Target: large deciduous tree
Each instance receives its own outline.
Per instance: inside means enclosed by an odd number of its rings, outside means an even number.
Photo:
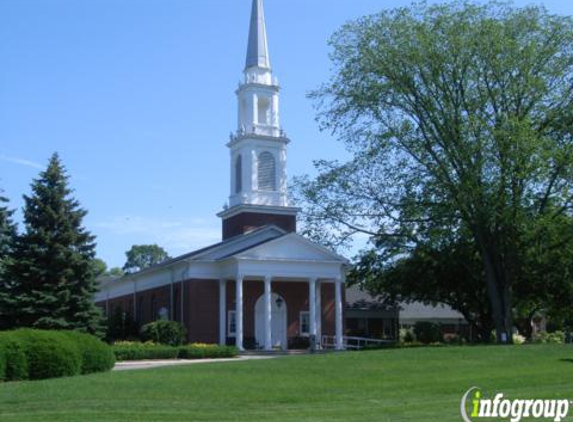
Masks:
[[[25,229],[23,234],[17,237],[8,267],[8,275],[12,283],[10,294],[12,298],[10,313],[15,325],[51,329],[71,329],[103,335],[103,319],[100,309],[94,305],[93,296],[97,289],[95,278],[93,260],[95,255],[95,239],[83,226],[83,219],[87,213],[73,197],[65,170],[57,154],[53,154],[50,160],[48,166],[32,184],[32,195],[25,196],[24,219]]]
[[[132,273],[143,270],[157,264],[169,259],[171,258],[166,251],[161,247],[155,244],[151,245],[133,245],[130,250],[126,252],[127,261],[122,269],[127,273]]]
[[[564,218],[550,237],[540,234],[557,219],[571,215],[573,187],[573,20],[549,14],[543,7],[534,6],[518,9],[497,2],[480,5],[463,2],[431,6],[423,4],[384,12],[348,23],[330,39],[335,72],[331,80],[312,95],[318,103],[321,126],[343,139],[353,159],[345,163],[318,161],[319,176],[314,180],[304,179],[299,182],[306,205],[307,228],[323,233],[322,224],[330,224],[330,240],[341,240],[360,232],[370,236],[380,261],[390,266],[421,246],[441,251],[444,238],[470,239],[479,257],[480,270],[499,341],[511,341],[514,295],[526,280],[533,238],[545,252],[553,250],[573,240],[573,220]]]

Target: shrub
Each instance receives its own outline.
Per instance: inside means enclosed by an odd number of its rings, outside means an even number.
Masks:
[[[20,339],[26,359],[28,368],[28,378],[33,380],[76,375],[80,373],[82,361],[79,349],[71,339],[61,332],[26,329],[14,331],[13,335]]]
[[[4,347],[1,343],[0,346],[0,382],[4,381],[6,377],[6,359]]]
[[[176,347],[151,343],[152,342],[143,343],[122,341],[124,342],[116,342],[112,347],[115,356],[118,361],[139,360],[177,359],[178,354],[178,350]]]
[[[414,332],[412,328],[401,328],[399,333],[400,339],[400,343],[414,343],[416,340]]]
[[[21,341],[17,336],[14,331],[6,331],[0,333],[0,349],[2,349],[4,356],[4,380],[9,381],[28,380],[28,366],[26,356],[24,352],[24,347]]]
[[[74,331],[61,332],[63,334],[75,343],[81,355],[82,360],[81,371],[82,374],[87,374],[99,372],[105,372],[111,370],[115,363],[115,356],[110,346],[95,337],[91,335]]]
[[[414,326],[414,333],[417,340],[423,344],[427,344],[440,342],[441,336],[440,327],[436,324],[430,322],[418,321]]]
[[[178,322],[172,321],[160,320],[144,325],[141,330],[141,337],[143,341],[151,341],[155,343],[173,346],[178,346],[184,343],[186,334],[186,331],[184,325]]]
[[[532,339],[534,343],[543,344],[561,344],[565,343],[566,335],[563,331],[556,331],[552,333],[542,332],[537,333]]]
[[[514,333],[512,336],[513,343],[516,345],[521,345],[525,344],[526,340],[526,338],[518,333]]]
[[[233,346],[222,346],[214,344],[201,344],[198,343],[180,347],[178,357],[181,359],[201,359],[224,358],[236,357],[238,354],[238,349]]]

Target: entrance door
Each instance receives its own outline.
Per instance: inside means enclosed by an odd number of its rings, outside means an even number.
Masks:
[[[277,294],[273,293],[271,295],[271,328],[271,341],[273,348],[287,349],[287,305],[283,298]],[[264,348],[265,343],[264,318],[265,314],[264,307],[265,303],[264,294],[256,301],[255,312],[255,330],[256,340],[260,348]]]

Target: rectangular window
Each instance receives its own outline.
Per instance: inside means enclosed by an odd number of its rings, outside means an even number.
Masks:
[[[310,330],[310,315],[308,311],[304,311],[300,312],[300,335],[303,336],[309,336]]]
[[[229,311],[228,314],[228,320],[227,318],[228,324],[228,336],[231,337],[235,337],[236,335],[236,311]]]

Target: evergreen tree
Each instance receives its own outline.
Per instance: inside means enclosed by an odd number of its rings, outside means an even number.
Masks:
[[[12,222],[13,211],[6,206],[9,200],[0,194],[0,329],[10,328],[14,322],[9,319],[11,304],[11,291],[12,285],[5,272],[12,249],[16,235],[16,225]]]
[[[87,213],[71,195],[72,191],[68,184],[68,177],[57,154],[53,154],[48,166],[32,184],[32,196],[24,196],[25,203],[24,212],[25,232],[17,238],[9,267],[9,273],[13,281],[14,317],[17,325],[49,329],[73,329],[99,335],[103,334],[103,320],[101,312],[93,303],[93,296],[97,289],[93,262],[95,255],[95,238],[82,225],[82,221]]]

